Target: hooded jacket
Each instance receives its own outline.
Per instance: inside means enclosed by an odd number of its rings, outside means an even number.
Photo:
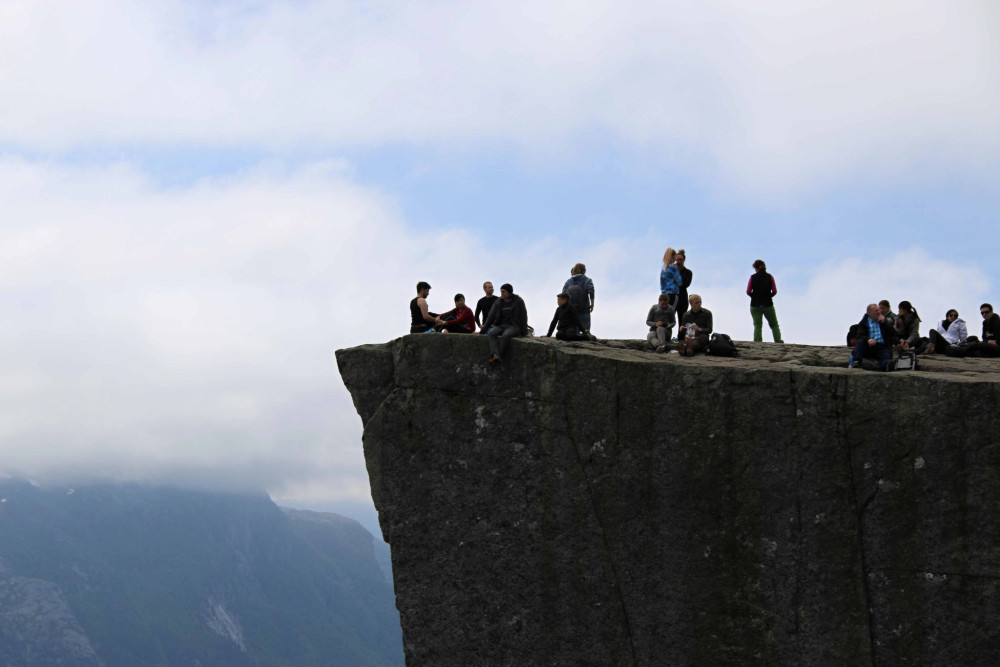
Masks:
[[[512,294],[510,299],[514,302],[511,316],[514,324],[519,330],[519,335],[523,336],[527,336],[528,323],[526,306],[522,298],[516,294]],[[502,309],[505,303],[501,297],[494,304],[483,326],[484,330],[499,323],[502,315]]]

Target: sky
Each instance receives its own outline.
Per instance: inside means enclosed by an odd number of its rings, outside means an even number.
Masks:
[[[979,332],[978,304],[1000,301],[996,224],[1000,214],[1000,4],[987,0],[606,2],[242,1],[4,1],[0,15],[0,473],[57,483],[82,479],[186,483],[222,489],[264,488],[284,504],[372,516],[359,419],[337,372],[333,350],[404,335],[416,281],[431,282],[430,307],[445,311],[457,291],[476,301],[484,280],[512,283],[536,328],[545,329],[570,266],[584,261],[597,287],[592,331],[604,338],[643,338],[645,314],[658,295],[659,264],[665,247],[686,248],[693,284],[721,330],[742,341],[753,336],[745,288],[753,260],[763,258],[779,286],[775,306],[786,342],[838,345],[870,301],[910,299],[924,317],[923,333],[952,306]]]

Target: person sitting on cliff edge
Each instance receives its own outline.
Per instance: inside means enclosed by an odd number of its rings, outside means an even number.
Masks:
[[[980,312],[983,318],[982,335],[981,341],[970,345],[969,352],[972,356],[983,357],[995,357],[1000,356],[1000,315],[994,312],[992,305],[988,303],[983,303],[980,307]]]
[[[484,296],[478,300],[474,314],[476,325],[480,327],[482,333],[484,328],[483,324],[492,307],[499,298],[498,296],[494,295],[494,288],[492,282],[487,281],[483,283]]]
[[[862,358],[867,357],[875,357],[881,370],[886,371],[892,356],[892,347],[898,338],[894,327],[890,324],[888,318],[880,313],[879,304],[872,303],[867,306],[866,313],[857,326],[857,342],[850,360],[849,368],[857,368]]]
[[[493,306],[483,325],[483,330],[488,330],[488,334],[491,356],[488,362],[492,367],[502,362],[502,357],[509,345],[509,338],[528,335],[528,323],[526,306],[522,298],[514,293],[511,284],[506,283],[501,286],[501,297]]]
[[[426,281],[419,281],[416,286],[417,296],[410,301],[411,323],[410,333],[424,333],[434,328],[433,327],[442,323],[437,314],[429,312],[426,299],[429,294],[431,287]]]
[[[652,306],[647,316],[646,324],[650,328],[646,338],[656,352],[661,353],[666,352],[666,346],[670,343],[672,331],[675,319],[675,310],[670,304],[669,296],[661,293],[657,303]]]
[[[878,302],[878,309],[881,315],[888,322],[890,326],[895,327],[897,323],[897,314],[892,310],[890,300],[884,299]],[[849,328],[847,336],[847,346],[853,349],[856,345],[858,341],[857,328],[858,324],[852,324]]]
[[[441,333],[475,333],[475,319],[472,309],[466,306],[465,298],[463,294],[459,293],[454,296],[455,308],[440,315],[439,318],[443,323],[438,329]]]
[[[898,317],[892,309],[890,301],[886,299],[882,299],[878,305],[880,314],[888,321],[891,326],[896,327],[898,321]]]
[[[557,308],[547,333],[544,337],[552,337],[553,330],[557,330],[556,339],[566,341],[586,341],[595,340],[594,336],[584,327],[577,309],[570,303],[569,294],[564,292],[557,295]]]
[[[678,332],[678,350],[681,355],[693,356],[697,352],[703,351],[708,347],[709,337],[713,329],[713,317],[711,311],[702,307],[702,297],[696,293],[689,296],[690,310],[684,315],[681,327]]]

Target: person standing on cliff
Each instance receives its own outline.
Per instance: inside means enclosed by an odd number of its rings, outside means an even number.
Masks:
[[[429,294],[431,287],[427,282],[421,281],[416,284],[417,296],[410,301],[411,323],[410,333],[423,333],[442,323],[437,316],[437,314],[429,312],[426,299]]]
[[[766,263],[758,258],[752,265],[756,272],[748,280],[746,294],[751,297],[750,309],[754,326],[753,341],[762,343],[762,319],[766,318],[775,343],[783,343],[773,303],[773,298],[777,292],[776,285],[773,277],[766,270]]]
[[[479,299],[475,308],[474,317],[476,325],[482,329],[486,318],[492,307],[499,298],[494,295],[494,286],[489,280],[483,283],[485,296]]]
[[[676,254],[675,262],[681,277],[681,283],[675,308],[677,322],[681,322],[684,314],[687,312],[689,306],[688,297],[689,299],[688,289],[692,283],[693,275],[691,270],[685,267],[686,257],[686,251],[683,249],[679,249]]]
[[[682,283],[681,275],[679,270],[675,263],[676,256],[676,252],[672,247],[668,247],[664,253],[660,276],[660,292],[669,296],[670,304],[676,310],[680,288]]]
[[[586,267],[583,263],[577,263],[571,270],[571,277],[565,283],[562,291],[568,295],[570,305],[575,309],[583,326],[582,330],[589,331],[591,326],[591,314],[594,308],[594,285],[592,280],[585,275]]]
[[[510,338],[527,335],[528,325],[526,306],[522,298],[514,293],[512,286],[508,283],[501,285],[501,295],[499,300],[495,303],[485,321],[483,327],[488,333],[491,356],[488,362],[492,367],[500,363],[509,345]]]

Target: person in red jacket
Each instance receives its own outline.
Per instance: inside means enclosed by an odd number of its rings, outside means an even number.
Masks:
[[[438,329],[443,333],[474,333],[476,324],[474,314],[471,308],[467,307],[465,303],[465,297],[461,294],[456,294],[454,298],[455,308],[438,316],[443,323]]]

